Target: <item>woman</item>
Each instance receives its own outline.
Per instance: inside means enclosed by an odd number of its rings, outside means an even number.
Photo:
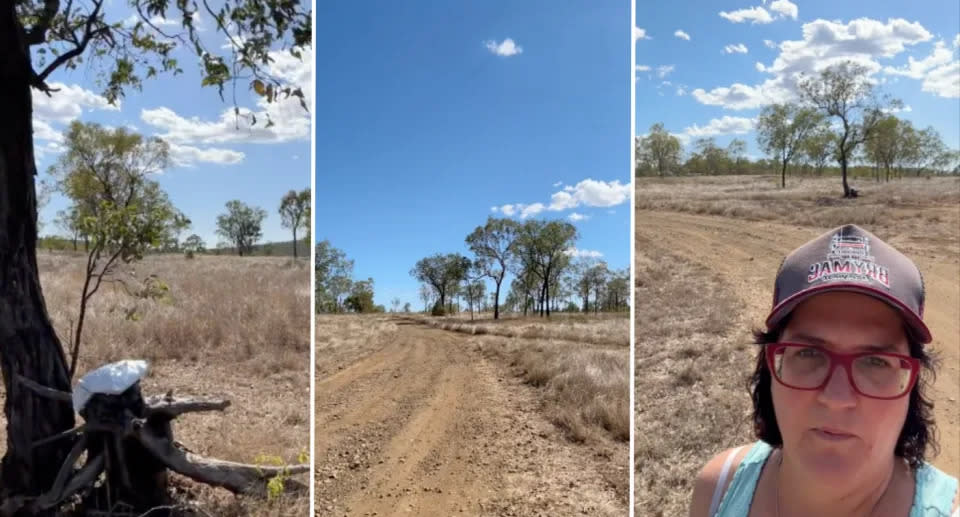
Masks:
[[[922,319],[924,295],[922,275],[911,260],[867,231],[847,224],[806,243],[786,257],[776,277],[773,308],[766,322],[768,331],[755,333],[759,349],[751,387],[757,443],[723,452],[708,462],[696,479],[690,517],[892,516],[903,517],[960,516],[957,480],[925,462],[925,457],[937,450],[933,435],[932,405],[924,393],[933,362],[924,347],[932,338]]]

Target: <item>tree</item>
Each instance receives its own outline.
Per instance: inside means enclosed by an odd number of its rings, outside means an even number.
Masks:
[[[474,319],[474,309],[475,307],[479,308],[485,296],[486,284],[482,281],[478,280],[468,281],[464,289],[472,320]]]
[[[899,101],[878,97],[873,85],[867,78],[869,71],[865,66],[848,61],[840,64],[831,66],[820,72],[819,76],[804,79],[799,83],[801,98],[824,115],[837,118],[841,122],[842,126],[835,140],[835,153],[841,168],[841,172],[844,197],[851,197],[848,181],[848,164],[858,146],[867,141],[879,122],[883,117],[885,104],[894,107],[901,105]]]
[[[183,247],[185,252],[192,254],[203,253],[206,248],[206,244],[200,236],[195,234],[192,234],[184,240]]]
[[[750,162],[745,157],[747,150],[747,145],[745,141],[738,138],[733,138],[726,148],[727,154],[731,161],[731,173],[741,173],[743,165]]]
[[[298,192],[291,190],[283,197],[279,209],[280,214],[283,227],[292,230],[294,260],[298,257],[297,248],[297,233],[298,229],[305,226],[309,226],[309,209],[311,202],[311,196],[310,189],[308,188]]]
[[[436,254],[419,260],[410,272],[411,276],[428,285],[436,294],[438,303],[441,308],[445,307],[449,294],[455,291],[460,282],[464,279],[470,266],[470,261],[465,257],[456,253],[450,254]]]
[[[377,306],[374,302],[374,282],[371,277],[366,280],[357,281],[352,283],[350,294],[344,301],[344,305],[347,310],[358,313],[385,312],[382,306]]]
[[[65,137],[66,150],[51,168],[51,174],[56,180],[59,191],[72,201],[71,211],[79,222],[79,230],[90,240],[76,326],[73,338],[69,378],[73,378],[77,365],[87,304],[100,287],[104,279],[112,274],[117,265],[141,259],[146,250],[172,240],[190,221],[172,206],[166,194],[155,181],[148,179],[148,175],[163,170],[168,164],[168,146],[159,139],[146,139],[123,128],[110,130],[97,125],[74,121]]]
[[[494,319],[499,319],[499,301],[501,286],[508,269],[508,265],[513,259],[515,252],[518,224],[510,219],[499,219],[488,217],[486,225],[477,227],[466,239],[466,243],[476,257],[474,264],[475,269],[483,275],[492,279],[495,285],[494,302]]]
[[[648,135],[640,139],[637,150],[637,157],[638,167],[642,164],[646,167],[656,170],[661,177],[680,163],[681,146],[679,139],[667,132],[662,123],[657,123],[650,127]]]
[[[262,208],[248,206],[237,199],[226,202],[227,213],[217,216],[217,234],[233,244],[239,256],[251,253],[255,244],[262,236],[261,225],[267,214]]]
[[[822,175],[822,173],[827,163],[833,154],[835,149],[835,135],[828,129],[824,126],[820,126],[809,133],[802,143],[801,148],[801,152],[804,159],[813,166],[818,176]]]
[[[896,116],[890,115],[879,120],[871,137],[864,144],[864,155],[874,164],[876,181],[880,182],[880,169],[884,168],[886,181],[890,181],[890,171],[903,153],[902,145],[905,141],[902,137],[904,127]]]
[[[551,296],[550,285],[558,281],[563,270],[570,262],[569,251],[577,237],[577,230],[572,224],[562,221],[549,221],[529,220],[520,227],[517,238],[518,256],[520,260],[516,261],[523,271],[518,273],[518,277],[531,273],[541,280],[538,301],[540,315],[549,317]]]
[[[402,302],[399,298],[396,297],[391,300],[391,304],[392,312],[396,313],[397,312],[398,312]]]
[[[821,122],[822,118],[815,110],[792,104],[772,104],[764,107],[759,115],[756,126],[758,144],[766,154],[777,159],[781,166],[781,188],[785,188],[785,177],[788,164],[800,149],[805,139]]]
[[[405,302],[403,306],[403,312],[406,313],[410,313],[411,311],[411,305],[409,302]]]
[[[325,240],[316,245],[315,260],[315,307],[317,312],[340,312],[342,307],[341,298],[346,294],[351,292],[354,261],[347,259],[345,252],[332,246],[329,241]]]

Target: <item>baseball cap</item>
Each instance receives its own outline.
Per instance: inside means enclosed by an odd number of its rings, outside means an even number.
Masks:
[[[772,309],[766,321],[767,328],[772,329],[779,323],[800,303],[813,295],[829,291],[852,291],[872,296],[885,302],[901,312],[913,336],[925,345],[933,339],[922,319],[925,296],[923,277],[914,262],[900,252],[871,233],[856,225],[848,224],[829,231],[797,248],[785,258],[776,276]]]

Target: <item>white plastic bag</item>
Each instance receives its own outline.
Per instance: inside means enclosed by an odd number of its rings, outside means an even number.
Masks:
[[[148,368],[147,362],[143,360],[123,360],[102,366],[88,373],[80,378],[73,390],[72,397],[74,410],[79,413],[93,394],[98,393],[113,395],[119,395],[128,389],[145,376]]]

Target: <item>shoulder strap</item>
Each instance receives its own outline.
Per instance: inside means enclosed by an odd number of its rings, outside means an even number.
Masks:
[[[763,468],[773,449],[770,445],[762,441],[757,441],[750,449],[741,461],[734,472],[733,477],[727,490],[721,497],[715,515],[725,517],[746,517],[749,513],[757,483]]]
[[[713,517],[720,503],[721,499],[726,487],[726,482],[731,464],[738,453],[742,450],[743,446],[741,446],[731,451],[725,459],[719,478],[712,497],[710,508],[708,513],[708,517]]]

